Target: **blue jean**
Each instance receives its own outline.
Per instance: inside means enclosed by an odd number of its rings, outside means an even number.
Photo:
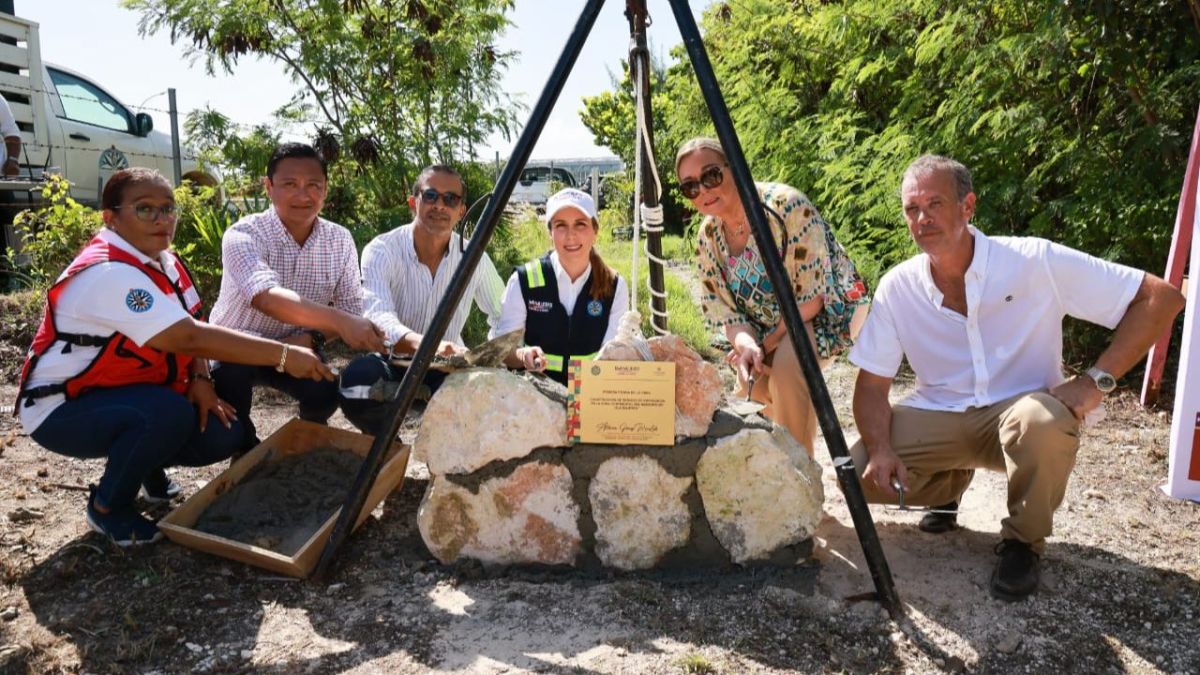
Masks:
[[[362,432],[369,435],[377,435],[387,421],[388,403],[368,399],[366,390],[379,381],[400,382],[407,371],[405,367],[395,365],[378,354],[367,354],[355,358],[342,372],[340,377],[342,410],[347,419]],[[431,393],[435,393],[446,378],[446,373],[429,369],[422,382],[429,387]]]
[[[96,389],[60,405],[30,434],[34,441],[51,451],[66,456],[89,459],[108,457],[97,491],[97,501],[110,509],[131,506],[145,477],[152,471],[171,465],[203,466],[227,459],[237,449],[243,432],[240,422],[236,422],[228,429],[211,413],[204,433],[200,433],[195,406],[181,394],[161,385],[141,384],[107,389]]]
[[[243,423],[243,438],[239,452],[245,452],[256,446],[259,442],[255,426],[250,415],[253,398],[253,386],[264,384],[293,397],[299,404],[298,415],[300,419],[325,424],[338,408],[339,398],[337,382],[295,378],[285,373],[279,373],[273,367],[222,363],[213,372],[215,389],[219,397],[235,408],[237,416]]]

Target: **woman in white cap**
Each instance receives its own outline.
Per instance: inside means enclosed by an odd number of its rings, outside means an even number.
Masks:
[[[509,279],[503,298],[500,321],[490,335],[501,335],[525,327],[525,345],[516,349],[507,361],[510,366],[546,374],[561,383],[566,384],[569,364],[572,359],[590,360],[605,342],[615,337],[620,318],[628,310],[629,292],[626,283],[603,261],[594,247],[599,228],[594,201],[586,192],[568,187],[547,199],[546,222],[555,249],[540,258],[518,266]]]
[[[732,346],[728,361],[736,368],[743,392],[766,405],[764,415],[786,428],[812,455],[816,429],[816,416],[798,360],[782,320],[777,301],[735,185],[728,175],[727,158],[718,140],[700,137],[685,142],[677,151],[676,168],[680,191],[705,218],[698,231],[696,256],[702,287],[702,309],[711,328],[722,329]],[[767,214],[774,242],[786,241],[782,259],[803,317],[822,366],[851,344],[865,318],[868,298],[865,286],[832,230],[805,195],[790,186],[777,183],[757,183],[759,197],[779,218]]]

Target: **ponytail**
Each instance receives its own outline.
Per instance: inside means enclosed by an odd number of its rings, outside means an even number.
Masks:
[[[601,258],[594,246],[589,253],[589,261],[591,265],[591,297],[595,300],[604,300],[614,295],[616,283],[616,272],[609,267]]]

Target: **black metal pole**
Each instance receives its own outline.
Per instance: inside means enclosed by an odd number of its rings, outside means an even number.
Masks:
[[[503,168],[493,192],[448,287],[400,385],[396,397],[390,404],[386,423],[377,431],[372,446],[360,469],[314,572],[314,579],[321,580],[329,574],[333,560],[349,535],[382,464],[383,459],[412,403],[418,386],[427,372],[437,347],[498,224],[505,206],[543,128],[605,1],[588,0],[540,97],[537,102],[508,162]]]
[[[629,55],[629,65],[632,73],[637,73],[637,77],[632,80],[632,86],[641,92],[642,113],[647,121],[647,136],[644,140],[639,130],[636,135],[642,145],[640,168],[642,201],[649,208],[658,207],[661,197],[653,175],[654,167],[651,159],[654,150],[650,79],[650,61],[646,36],[647,14],[645,0],[628,0],[626,15],[629,21],[632,42]],[[666,317],[665,282],[663,265],[657,261],[662,259],[662,233],[656,229],[646,232],[646,248],[648,257],[651,316],[652,324],[658,334],[666,334],[668,330]]]
[[[903,608],[898,596],[838,420],[789,280],[773,237],[730,116],[696,24],[686,0],[669,0],[721,144],[723,148],[768,275],[775,288],[776,296],[790,338],[801,365],[824,436],[880,601],[894,618],[903,616]]]

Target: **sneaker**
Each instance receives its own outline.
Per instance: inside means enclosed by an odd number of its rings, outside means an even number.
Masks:
[[[108,513],[101,513],[95,508],[96,488],[92,486],[86,512],[86,518],[89,525],[93,530],[108,537],[116,544],[123,547],[146,545],[157,541],[163,537],[155,522],[146,518],[131,507],[114,508]]]
[[[160,468],[153,471],[145,477],[140,492],[141,497],[147,502],[154,504],[167,503],[181,494],[182,490],[179,484],[169,478],[164,469]]]
[[[1008,601],[1021,600],[1035,591],[1039,583],[1039,555],[1033,551],[1029,544],[1013,539],[1004,539],[996,546],[995,551],[1000,557],[991,578],[990,589],[993,597]]]
[[[943,513],[931,512],[923,516],[919,522],[918,527],[920,530],[928,533],[944,533],[957,529],[957,513]],[[958,511],[958,501],[953,501],[943,505],[932,507],[937,511]]]

